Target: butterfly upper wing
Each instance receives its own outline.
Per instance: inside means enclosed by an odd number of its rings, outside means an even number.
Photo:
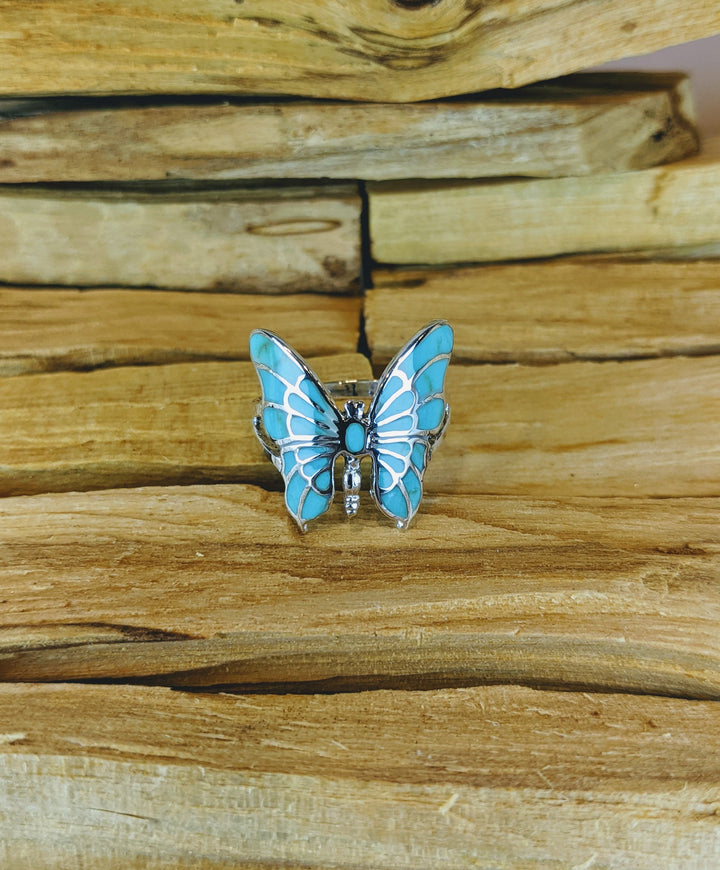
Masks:
[[[261,383],[263,406],[261,417],[264,430],[275,450],[273,459],[285,481],[285,499],[288,510],[304,531],[307,521],[315,518],[327,510],[334,496],[333,464],[341,446],[339,433],[340,413],[324,387],[302,359],[277,336],[264,330],[255,330],[250,336],[250,355]]]
[[[434,444],[441,436],[449,416],[449,410],[444,398],[444,379],[453,345],[453,330],[446,321],[436,321],[427,326],[411,339],[388,366],[382,376],[368,414],[370,421],[370,447],[374,457],[374,477],[371,493],[382,511],[397,520],[399,526],[404,527],[411,521],[421,501],[423,476]]]

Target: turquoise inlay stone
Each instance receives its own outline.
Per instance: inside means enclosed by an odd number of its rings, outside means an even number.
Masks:
[[[307,521],[315,518],[324,512],[329,505],[329,498],[320,495],[311,489],[307,494],[302,507],[301,514],[301,519]]]
[[[325,407],[328,405],[328,401],[322,394],[314,382],[306,377],[301,381],[299,386],[301,391],[313,402],[321,407]]]
[[[447,323],[433,328],[418,344],[410,356],[412,372],[417,372],[433,358],[441,354],[448,354],[452,351],[453,343],[453,331]],[[411,375],[410,370],[405,373]]]
[[[288,451],[282,456],[283,470],[283,476],[287,479],[294,468],[298,463],[295,453],[292,451]]]
[[[266,366],[290,382],[295,382],[301,370],[299,364],[294,361],[273,338],[262,332],[255,332],[250,339],[250,354],[253,361]]]
[[[440,394],[443,390],[444,380],[449,361],[448,359],[442,359],[431,364],[416,380],[414,385],[420,402],[434,394]]]
[[[395,397],[392,401],[385,403],[383,407],[376,413],[375,417],[376,423],[409,410],[414,406],[415,398],[411,391],[406,390]]]
[[[286,389],[285,384],[278,379],[273,373],[265,370],[258,370],[264,400],[269,403],[283,404]]]
[[[297,516],[299,513],[299,508],[300,500],[305,489],[309,486],[307,481],[296,471],[287,482],[285,496],[286,505],[291,513]]]
[[[351,422],[346,428],[344,437],[346,450],[351,453],[358,453],[364,450],[366,434],[364,426],[358,422]]]
[[[421,429],[430,431],[436,429],[440,424],[443,418],[445,411],[445,403],[441,398],[435,398],[423,405],[418,411],[418,423]]]
[[[326,427],[322,427],[316,422],[312,420],[308,420],[302,417],[291,415],[289,418],[289,428],[292,435],[297,436],[310,436],[326,434],[327,430]]]
[[[387,453],[390,452],[406,457],[410,455],[411,449],[411,444],[407,441],[394,442],[382,443],[378,450],[378,454],[384,458]]]
[[[404,416],[387,423],[382,429],[383,434],[396,435],[405,435],[414,429],[414,419],[410,416]],[[407,451],[409,454],[409,446]]]
[[[382,452],[382,462],[391,469],[395,471],[399,474],[403,473],[406,467],[406,459],[393,455],[389,454],[385,451]]]
[[[328,420],[328,416],[323,410],[319,409],[309,401],[295,393],[291,393],[288,399],[289,406],[295,411],[319,423],[327,424]]]
[[[316,476],[314,483],[316,488],[322,492],[329,492],[330,490],[331,479],[329,470],[325,470]]]
[[[409,514],[406,500],[399,488],[393,488],[386,492],[380,494],[379,500],[383,507],[393,516],[399,519],[407,520]]]
[[[286,413],[274,407],[268,407],[263,410],[262,417],[264,426],[267,433],[271,438],[277,441],[282,439],[288,437],[287,421],[287,417]]]
[[[262,332],[255,332],[250,336],[249,346],[251,359],[255,362],[266,364],[266,359],[268,355],[268,349],[270,345],[269,339]]]
[[[309,461],[318,456],[318,446],[301,446],[295,450],[299,461],[304,463]]]
[[[377,480],[379,489],[384,490],[389,490],[393,484],[393,479],[392,475],[388,469],[380,465],[379,467]]]
[[[414,466],[420,471],[424,471],[426,464],[426,449],[424,444],[420,442],[415,444],[412,452],[412,456],[411,460]]]
[[[386,396],[389,400],[391,398],[403,388],[403,382],[401,378],[395,375],[393,375],[386,383],[382,389],[382,396]]]
[[[320,472],[326,469],[329,463],[329,456],[324,452],[323,454],[312,460],[306,463],[302,467],[302,471],[303,475],[308,481],[313,479],[314,476]]]
[[[420,480],[414,470],[411,467],[403,478],[403,482],[410,500],[413,511],[417,510],[422,496],[422,486]]]

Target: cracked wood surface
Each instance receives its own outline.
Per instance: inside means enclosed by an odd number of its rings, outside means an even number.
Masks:
[[[651,74],[584,74],[511,92],[416,104],[357,104],[297,101],[149,102],[61,100],[0,101],[0,182],[199,179],[336,178],[384,179],[421,177],[542,176],[575,175],[641,168],[686,157],[698,149],[689,83],[684,76]]]
[[[446,381],[453,422],[425,477],[429,490],[453,493],[526,494],[536,496],[720,496],[720,452],[717,435],[720,418],[720,360],[719,356],[544,366],[451,366]],[[256,442],[250,423],[259,387],[251,362],[200,362],[76,372],[63,372],[0,378],[0,435],[4,444],[0,475],[0,495],[144,485],[234,481],[280,486],[281,479]],[[312,359],[322,380],[370,377],[370,364],[360,354]]]
[[[453,419],[426,476],[428,486],[447,493],[491,493],[557,497],[576,496],[720,496],[720,356],[693,358],[682,357],[618,362],[577,362],[571,365],[539,366],[506,365],[449,367],[446,388]]]
[[[524,0],[516,3],[413,0],[372,0],[351,5],[339,0],[298,0],[280,7],[274,0],[219,0],[200,6],[187,0],[99,0],[91,6],[77,0],[45,0],[39,19],[22,0],[3,0],[1,26],[0,92],[9,95],[161,93],[290,94],[347,99],[404,102],[500,87],[515,87],[621,58],[704,37],[720,31],[720,10],[712,0],[700,0],[690,5],[674,0],[610,0],[600,5],[579,0]]]
[[[720,705],[713,703],[608,694],[557,693],[502,686],[429,692],[385,692],[313,697],[247,697],[186,695],[157,687],[0,686],[0,857],[7,870],[73,865],[81,853],[84,868],[271,867],[399,868],[433,870],[441,863],[454,867],[606,867],[653,870],[658,867],[711,867],[718,860]]]
[[[248,691],[345,691],[383,687],[409,688],[503,682],[711,698],[720,698],[720,612],[716,587],[720,550],[717,499],[535,499],[504,497],[427,495],[413,527],[402,534],[364,498],[357,519],[342,518],[341,498],[303,537],[286,514],[281,494],[247,486],[217,485],[57,494],[0,500],[0,679],[17,681],[94,679],[141,680],[185,687],[236,686]]]
[[[111,288],[98,290],[0,287],[0,376],[72,369],[89,369],[112,365],[158,364],[197,360],[248,359],[248,337],[253,328],[266,328],[277,333],[305,357],[355,352],[359,340],[362,300],[358,297],[333,297],[310,294],[284,294],[276,296],[253,294],[203,293]]]
[[[173,484],[216,481],[261,481],[278,486],[282,481],[257,441],[251,423],[261,389],[252,362],[182,363],[152,366],[130,366],[86,372],[62,372],[0,378],[0,437],[4,445],[0,466],[0,495],[91,489],[157,483]],[[368,378],[371,374],[368,360],[357,353],[309,359],[321,380]]]
[[[173,289],[282,293],[302,291],[353,292],[359,288],[361,200],[355,185],[185,190],[154,192],[144,189],[58,188],[8,185],[0,187],[0,281],[18,284],[86,286],[149,286]]]
[[[365,323],[373,364],[386,365],[406,338],[405,312],[411,311],[418,323],[447,318],[455,329],[454,363],[503,362],[540,363],[720,353],[720,270],[716,262],[617,262],[581,258],[533,263],[444,269],[412,269],[376,270],[373,274],[374,288],[366,292]]]
[[[368,185],[370,235],[373,260],[387,264],[433,264],[527,259],[585,252],[616,252],[678,248],[678,252],[717,243],[720,239],[720,200],[708,193],[720,186],[720,137],[707,142],[701,155],[664,166],[632,172],[601,174],[579,178],[517,179],[482,181],[374,182]]]
[[[720,494],[720,452],[717,435],[720,418],[720,360],[718,356],[543,366],[450,366],[446,385],[453,416],[447,435],[425,477],[429,489],[451,493],[526,494],[536,496],[715,496]],[[144,485],[234,481],[280,486],[281,479],[256,442],[250,423],[260,386],[250,362],[200,362],[76,372],[61,372],[0,379],[0,433],[4,446],[0,474],[0,495]],[[312,359],[322,380],[370,376],[369,362],[359,354]]]

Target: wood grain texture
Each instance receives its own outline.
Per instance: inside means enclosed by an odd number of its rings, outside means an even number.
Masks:
[[[177,289],[282,293],[299,291],[348,292],[358,289],[360,265],[360,198],[355,187],[279,187],[152,193],[136,190],[40,188],[7,186],[0,188],[0,281],[18,284],[49,284],[79,286],[149,286]]]
[[[281,477],[264,455],[250,424],[261,389],[251,362],[203,362],[97,370],[90,372],[64,372],[0,378],[0,438],[4,446],[0,464],[0,495],[137,485],[148,483],[183,483],[230,480],[261,480],[277,486]],[[367,378],[370,374],[368,359],[355,353],[337,356],[313,358],[309,361],[322,379]]]
[[[197,697],[159,689],[89,686],[5,686],[0,691],[0,721],[5,740],[0,746],[0,856],[7,870],[68,867],[81,861],[84,868],[271,867],[400,868],[432,870],[438,866],[485,868],[609,867],[642,870],[713,867],[718,859],[720,704],[647,697],[560,694],[505,687],[425,693],[385,692],[325,697]]]
[[[0,287],[0,376],[68,369],[88,369],[112,365],[152,364],[215,359],[248,359],[248,337],[253,328],[266,328],[278,333],[304,356],[354,352],[358,345],[362,299],[355,297],[333,297],[304,294],[267,295],[259,294],[184,293],[171,291],[111,289],[98,290],[18,288]]]
[[[584,362],[555,366],[450,366],[447,379],[452,420],[445,438],[425,476],[428,486],[447,493],[507,493],[558,497],[573,496],[720,496],[720,356],[697,358],[677,358],[619,362]]]
[[[720,494],[720,451],[717,438],[720,409],[720,357],[596,363],[579,362],[571,366],[454,366],[448,372],[448,393],[454,416],[446,438],[426,475],[429,488],[450,493],[505,493],[544,496],[714,496]],[[4,495],[164,483],[243,481],[278,486],[281,480],[256,443],[250,425],[259,388],[250,362],[206,362],[146,367],[131,367],[80,373],[52,373],[0,379],[0,433],[4,446],[0,471],[0,493]],[[363,356],[318,358],[318,374],[325,379],[369,377],[369,364]]]
[[[39,100],[0,102],[0,182],[89,181],[183,178],[190,179],[337,178],[385,179],[434,177],[439,178],[517,175],[540,176],[574,175],[641,168],[685,157],[698,150],[688,79],[678,75],[616,74],[585,74],[512,92],[417,104],[359,104],[295,101],[156,102]]]
[[[665,249],[677,246],[700,246],[720,241],[720,201],[710,193],[720,185],[720,138],[709,142],[702,155],[669,165],[636,172],[569,178],[472,182],[468,181],[373,183],[369,185],[369,211],[372,252],[375,261],[392,264],[470,262],[524,259],[573,253]]]
[[[342,516],[341,498],[303,537],[286,514],[282,496],[249,486],[218,485],[57,494],[0,500],[0,680],[140,680],[185,687],[242,686],[245,690],[320,691],[446,686],[501,682],[720,699],[720,534],[717,499],[536,499],[483,496],[436,496],[430,488],[413,528],[401,533],[364,498],[359,516],[351,521]]]
[[[339,0],[299,0],[281,7],[273,0],[237,3],[232,0],[218,0],[202,6],[183,0],[99,0],[90,7],[79,0],[46,0],[42,7],[42,26],[37,26],[25,2],[5,0],[2,5],[0,92],[10,95],[145,93],[290,93],[317,97],[402,102],[501,87],[512,87],[560,75],[620,57],[626,57],[720,32],[720,11],[712,0],[699,0],[691,5],[674,0],[610,0],[600,6],[576,0],[525,0],[509,5],[501,0],[486,2],[392,2],[376,0],[351,5]]]
[[[580,258],[546,262],[447,269],[418,269],[376,270],[373,275],[374,288],[366,293],[365,326],[374,365],[385,365],[407,338],[406,312],[411,311],[419,323],[445,318],[455,327],[455,362],[498,362],[553,363],[575,360],[622,359],[684,354],[695,355],[720,352],[720,270],[715,262],[676,263],[592,261]]]

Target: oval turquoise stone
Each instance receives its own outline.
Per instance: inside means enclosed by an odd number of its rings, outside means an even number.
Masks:
[[[365,429],[359,422],[351,422],[347,427],[345,433],[345,449],[351,453],[359,453],[365,448]]]

